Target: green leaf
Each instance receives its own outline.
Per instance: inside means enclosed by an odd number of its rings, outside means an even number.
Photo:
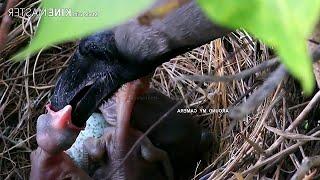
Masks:
[[[100,30],[112,27],[123,22],[129,18],[140,13],[151,4],[152,0],[110,0],[42,0],[42,10],[46,10],[47,14],[43,14],[35,36],[30,45],[16,56],[13,59],[20,59],[34,53],[42,48],[46,48],[51,45],[86,36],[99,30]],[[51,16],[49,12],[65,9],[65,16]],[[75,13],[82,14],[84,15],[90,13],[94,16],[84,16],[80,17],[75,16]],[[71,10],[71,17],[70,15]]]
[[[306,94],[310,94],[312,92],[315,83],[312,68],[311,60],[306,47],[306,40],[312,31],[318,19],[320,8],[320,0],[309,0],[305,1],[301,0],[198,0],[198,2],[211,19],[218,23],[231,28],[243,28],[262,40],[267,44],[274,47],[286,68],[300,81]]]

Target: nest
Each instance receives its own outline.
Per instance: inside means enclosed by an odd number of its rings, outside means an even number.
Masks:
[[[299,87],[293,79],[288,78],[279,83],[277,89],[260,104],[253,113],[238,121],[231,120],[228,115],[230,108],[246,101],[250,96],[269,75],[273,68],[251,74],[249,77],[231,82],[198,82],[188,78],[180,78],[184,75],[208,75],[223,76],[236,74],[256,66],[272,57],[273,53],[266,46],[243,31],[237,31],[224,38],[218,39],[175,58],[157,68],[153,75],[152,86],[171,98],[184,101],[187,108],[193,110],[190,115],[199,116],[201,125],[210,129],[216,138],[214,146],[206,162],[199,162],[199,167],[194,170],[195,178],[206,175],[212,179],[227,179],[232,177],[237,179],[250,178],[261,179],[265,178],[280,179],[291,177],[297,170],[301,173],[299,178],[319,178],[319,170],[310,167],[319,165],[319,139],[315,136],[319,135],[317,103],[318,94],[310,98],[304,98]],[[37,117],[44,112],[44,107],[48,102],[59,74],[66,66],[76,47],[76,41],[52,47],[20,62],[14,62],[9,59],[28,43],[36,29],[38,18],[16,17],[14,21],[7,43],[0,55],[0,179],[28,179],[30,168],[29,156],[31,151],[36,148],[35,129]],[[20,2],[19,7],[38,7],[39,1],[25,0]],[[289,127],[292,131],[290,133],[286,131]]]

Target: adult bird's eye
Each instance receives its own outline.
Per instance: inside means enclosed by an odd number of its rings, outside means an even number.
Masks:
[[[114,34],[110,31],[106,31],[106,32],[97,33],[82,40],[81,41],[79,45],[79,51],[82,56],[83,56],[100,59],[102,58],[105,59],[112,59],[117,50],[116,49],[114,38]]]

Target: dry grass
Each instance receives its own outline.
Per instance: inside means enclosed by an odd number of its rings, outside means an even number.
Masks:
[[[193,115],[201,116],[200,123],[204,126],[210,128],[215,135],[217,141],[207,162],[200,162],[206,167],[206,171],[198,170],[194,174],[211,176],[212,179],[227,179],[232,177],[239,179],[243,177],[262,179],[266,177],[274,179],[282,179],[291,177],[300,166],[303,160],[318,165],[317,157],[306,159],[319,154],[319,141],[316,137],[320,132],[318,126],[319,112],[313,109],[317,106],[319,95],[315,95],[313,100],[303,98],[300,89],[292,79],[285,79],[278,87],[276,91],[270,96],[251,114],[239,121],[233,121],[224,113],[197,113]],[[27,43],[37,26],[37,19],[26,19],[22,17],[14,19],[14,26],[9,36],[9,42],[0,54],[0,179],[28,179],[30,167],[29,154],[36,147],[35,138],[35,125],[37,117],[44,112],[44,107],[50,96],[59,72],[66,66],[70,57],[74,51],[76,43],[69,43],[50,48],[31,57],[22,62],[14,63],[8,59]],[[268,49],[262,44],[252,38],[248,34],[239,31],[223,39],[219,39],[176,58],[158,68],[153,77],[152,85],[168,96],[179,99],[183,98],[188,107],[198,109],[228,109],[239,103],[244,102],[269,74],[269,70],[253,74],[249,78],[229,83],[198,83],[191,80],[177,80],[182,75],[211,75],[222,76],[234,74],[253,67],[270,58]],[[305,168],[310,177],[320,177],[317,169]],[[38,2],[25,0],[21,2],[21,7],[36,6]],[[228,132],[229,125],[235,122],[235,127]],[[310,111],[301,111],[305,108]],[[285,90],[285,95],[281,92]],[[188,96],[188,92],[193,92]]]

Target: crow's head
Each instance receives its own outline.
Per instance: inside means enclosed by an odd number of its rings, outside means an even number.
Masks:
[[[113,31],[105,31],[93,35],[86,38],[81,41],[77,50],[73,56],[68,67],[61,75],[56,85],[51,101],[52,108],[57,111],[68,105],[72,105],[72,122],[76,125],[81,127],[84,126],[85,122],[101,103],[103,99],[111,97],[116,90],[123,84],[138,78],[149,73],[151,69],[142,64],[131,63],[124,58],[119,52],[116,45]]]

